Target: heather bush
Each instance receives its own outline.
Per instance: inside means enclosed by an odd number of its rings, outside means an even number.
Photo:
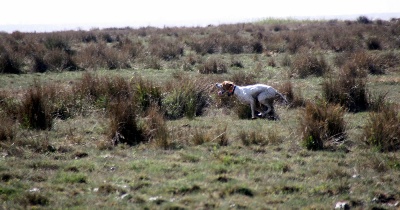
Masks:
[[[301,142],[303,146],[309,150],[320,150],[324,149],[326,144],[330,141],[336,142],[341,141],[346,137],[346,130],[345,126],[344,115],[345,111],[342,107],[338,105],[334,105],[324,102],[320,101],[316,103],[310,102],[306,103],[305,108],[301,116],[300,123],[300,132],[302,133]]]

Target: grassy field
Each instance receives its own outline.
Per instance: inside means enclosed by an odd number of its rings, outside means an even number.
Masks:
[[[257,23],[215,26],[200,28],[170,28],[112,29],[34,34],[17,32],[0,35],[0,122],[0,204],[2,209],[256,209],[333,209],[338,202],[345,202],[353,209],[399,209],[400,195],[400,115],[400,64],[399,21],[367,21],[361,17],[356,21],[318,21],[268,20]],[[294,94],[288,106],[276,101],[276,112],[281,120],[249,119],[247,107],[243,108],[234,98],[218,97],[214,83],[230,79],[238,84],[264,83],[275,87],[287,95]],[[330,123],[342,129],[335,134]],[[366,93],[366,101],[362,101],[362,94]]]

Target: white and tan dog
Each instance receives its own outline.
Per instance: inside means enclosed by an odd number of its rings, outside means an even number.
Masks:
[[[255,119],[255,111],[259,112],[261,117],[264,117],[272,111],[274,110],[273,103],[276,98],[280,97],[287,103],[286,98],[274,88],[270,86],[262,84],[258,84],[245,86],[236,86],[233,82],[229,81],[225,81],[221,83],[216,83],[216,87],[221,90],[217,93],[220,95],[225,94],[223,93],[228,92],[228,96],[232,95],[236,95],[238,99],[242,102],[250,105],[252,114],[252,118]],[[267,107],[267,110],[265,111],[256,107],[257,100],[263,106]]]

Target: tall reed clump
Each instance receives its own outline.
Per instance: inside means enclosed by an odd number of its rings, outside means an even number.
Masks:
[[[344,115],[345,111],[342,107],[338,105],[334,105],[324,102],[312,103],[314,102],[308,102],[301,116],[300,123],[300,132],[302,133],[301,142],[303,146],[309,150],[320,150],[324,149],[324,145],[329,141],[338,142],[343,140],[346,136],[346,128],[344,119]]]
[[[51,129],[53,120],[52,114],[51,116],[52,111],[47,103],[48,99],[47,97],[51,89],[41,86],[36,80],[33,86],[29,88],[25,94],[21,104],[19,108],[19,119],[22,125],[27,128],[31,129],[44,130]]]
[[[377,149],[382,152],[387,152],[396,151],[400,149],[400,117],[398,113],[397,108],[392,104],[384,104],[375,112],[370,112],[368,120],[364,128],[362,137],[366,144]]]

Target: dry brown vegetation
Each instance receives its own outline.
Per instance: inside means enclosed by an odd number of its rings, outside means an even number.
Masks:
[[[388,208],[400,200],[399,126],[400,21],[372,21],[364,16],[354,21],[291,21],[269,20],[264,22],[200,27],[164,28],[123,28],[95,29],[88,31],[64,31],[48,33],[0,33],[0,203],[4,209],[37,208],[114,208],[152,208],[175,209],[280,208],[331,209],[337,201],[345,200],[354,208]],[[214,83],[229,80],[239,85],[267,83],[286,95],[289,102],[286,106],[277,100],[274,120],[262,119],[250,120],[250,108],[230,96],[216,97]]]

